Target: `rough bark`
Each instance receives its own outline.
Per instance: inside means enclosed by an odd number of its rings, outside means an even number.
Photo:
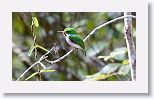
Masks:
[[[132,81],[136,80],[136,54],[135,45],[133,40],[132,25],[132,18],[130,17],[126,17],[128,18],[124,18],[124,32],[127,46],[128,50],[129,63],[131,70],[131,77]],[[131,12],[124,12],[124,16],[131,15]]]

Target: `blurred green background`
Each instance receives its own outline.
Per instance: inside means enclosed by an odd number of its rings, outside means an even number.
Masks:
[[[120,20],[115,22],[100,29],[85,42],[87,57],[85,57],[82,51],[78,50],[75,51],[63,60],[57,63],[52,65],[52,67],[55,71],[53,72],[41,73],[41,77],[43,81],[80,81],[84,80],[95,81],[125,81],[130,80],[130,73],[128,61],[127,50],[124,35],[124,20]],[[67,27],[74,27],[83,38],[84,38],[96,27],[108,21],[123,15],[123,12],[43,12],[37,13],[39,12],[33,12],[32,15],[37,18],[39,23],[39,27],[34,27],[34,31],[37,37],[37,43],[41,46],[49,50],[53,47],[53,43],[56,43],[56,50],[59,52],[56,55],[52,50],[52,53],[48,55],[48,60],[54,60],[62,56],[68,52],[71,48],[67,43],[64,38],[62,34],[56,32],[63,29]],[[12,80],[16,80],[27,68],[35,62],[34,53],[29,58],[28,53],[30,48],[33,44],[33,35],[31,31],[31,27],[32,19],[30,13],[24,12],[12,12],[12,45],[13,43],[12,50]],[[25,79],[32,74],[38,70],[34,67],[24,75],[24,76],[21,80]],[[136,20],[133,19],[133,31],[134,41],[136,41]],[[46,52],[38,48],[37,59],[38,59]],[[38,75],[35,76],[29,79],[31,81],[38,81]],[[43,61],[44,65],[47,67],[51,66],[48,62]],[[131,14],[136,15],[135,11]]]

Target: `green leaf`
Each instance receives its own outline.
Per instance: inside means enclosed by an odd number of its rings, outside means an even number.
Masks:
[[[112,64],[107,64],[101,71],[101,73],[108,74],[109,74],[117,70],[121,65],[122,64],[116,63],[110,63]]]
[[[107,80],[112,81],[117,81],[117,79],[115,75],[112,76],[108,77],[107,76]]]
[[[85,81],[95,81],[102,80],[106,78],[106,75],[99,72],[98,73],[91,75],[87,75]]]
[[[41,70],[40,72],[42,73],[43,72],[54,72],[56,70]]]
[[[109,56],[98,56],[98,59],[102,59],[102,58],[106,61],[110,59],[119,60],[117,61],[122,61],[126,59],[127,57],[126,58],[127,54],[126,56],[127,50],[127,48],[123,47],[122,48],[118,48],[111,52]]]
[[[39,45],[35,46],[37,47],[47,52],[49,51],[45,48]]]
[[[129,65],[125,65],[121,66],[121,67],[118,72],[119,72],[119,75],[123,75],[124,76],[128,74],[130,70],[130,69]]]
[[[35,48],[35,46],[33,44],[28,52],[28,56],[31,56],[32,53]]]
[[[101,74],[95,78],[96,81],[106,79],[106,75],[105,74]]]
[[[129,60],[127,59],[123,61],[122,64],[126,65],[129,64]]]
[[[35,16],[34,19],[34,25],[37,27],[39,27],[39,23],[37,18]]]
[[[39,72],[36,72],[30,75],[30,76],[25,79],[26,80],[28,80],[37,75]]]

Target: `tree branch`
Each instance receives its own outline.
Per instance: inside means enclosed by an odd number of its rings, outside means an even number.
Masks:
[[[114,19],[102,24],[102,25],[99,26],[94,29],[84,40],[85,41],[98,30],[101,28],[114,22],[125,18],[135,18],[137,17],[132,15],[128,15],[126,16],[122,16]]]
[[[21,77],[23,77],[30,69],[38,64],[39,64],[45,69],[47,69],[43,64],[41,61],[47,58],[46,54],[47,55],[53,50],[55,46],[48,51],[48,52],[41,56],[39,60],[33,64],[27,69],[23,72],[24,73],[20,75],[20,77],[15,81],[19,81]]]
[[[136,78],[136,54],[135,45],[133,40],[132,27],[132,18],[128,17],[130,18],[126,17],[128,18],[124,18],[124,23],[125,27],[124,25],[124,30],[126,41],[128,51],[129,63],[131,71],[131,78],[133,82]],[[124,16],[132,15],[131,14],[131,12],[124,12]]]

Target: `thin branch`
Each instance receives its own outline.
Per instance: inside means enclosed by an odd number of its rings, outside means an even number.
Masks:
[[[84,40],[85,41],[98,30],[101,28],[114,22],[125,18],[135,18],[137,17],[132,15],[128,15],[126,16],[122,16],[114,19],[102,24],[102,25],[99,26],[94,29]]]
[[[20,75],[20,77],[15,81],[19,81],[20,79],[21,78],[32,68],[38,64],[42,64],[41,65],[45,70],[46,68],[44,65],[43,66],[41,61],[47,58],[46,54],[47,55],[53,50],[55,46],[49,50],[48,52],[41,56],[39,60],[33,64]]]
[[[97,27],[91,32],[90,33],[84,40],[84,42],[92,35],[98,30],[103,27],[112,23],[119,20],[130,17],[132,18],[136,18],[137,17],[132,15],[128,15],[126,16],[122,16],[114,19],[102,24],[103,25],[101,25]],[[73,51],[73,49],[71,49],[71,50],[61,57],[53,61],[45,60],[51,64],[57,63],[58,62],[62,60],[66,57],[70,55]],[[47,68],[51,68],[53,67],[49,67]]]
[[[51,64],[57,63],[58,62],[62,60],[66,57],[70,55],[73,51],[73,49],[71,49],[71,50],[61,57],[53,61],[50,61],[46,59],[46,61],[50,63]],[[50,67],[46,68],[48,69],[52,68]]]
[[[33,67],[37,64],[38,64],[38,61],[36,62],[29,67],[29,68],[24,71],[22,75],[20,75],[18,79],[15,81],[19,81],[21,77],[22,77]]]
[[[133,40],[132,27],[132,18],[124,18],[124,26],[125,24],[124,28],[125,26],[124,30],[126,41],[126,43],[128,51],[129,62],[131,73],[131,79],[133,82],[136,78],[136,54],[135,45]],[[124,12],[124,16],[132,15],[131,14],[131,12]]]
[[[39,64],[45,69],[46,69],[45,65],[41,62]]]

